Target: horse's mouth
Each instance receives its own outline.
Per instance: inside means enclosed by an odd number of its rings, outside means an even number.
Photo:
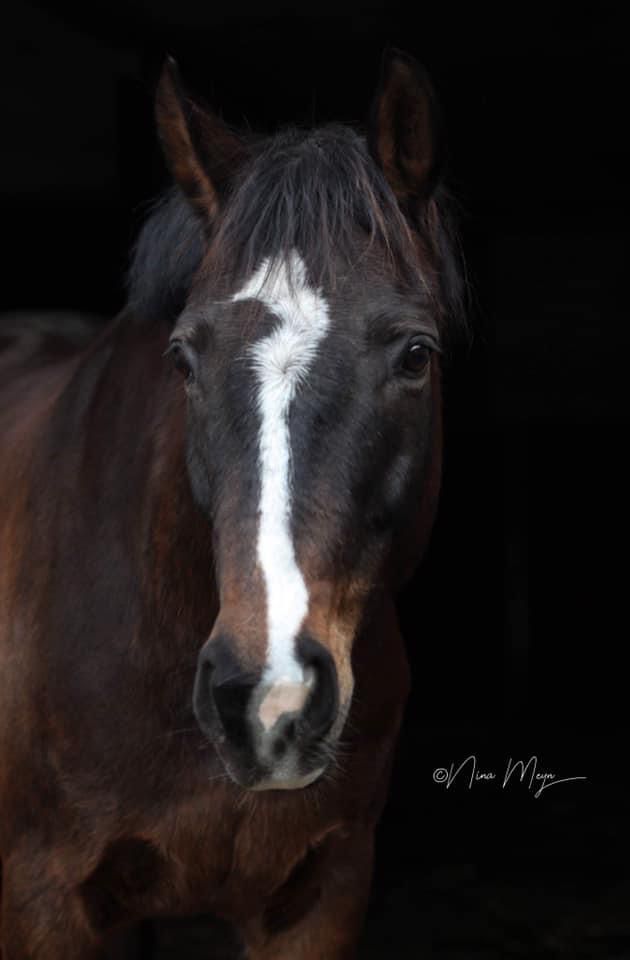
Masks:
[[[291,756],[274,766],[252,762],[250,758],[238,758],[230,750],[229,754],[220,744],[214,744],[226,774],[233,783],[242,789],[255,792],[302,790],[317,782],[325,772],[328,766],[328,760],[323,757],[313,757],[306,770],[304,761],[298,756]]]

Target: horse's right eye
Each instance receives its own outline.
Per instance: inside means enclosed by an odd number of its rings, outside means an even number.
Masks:
[[[181,372],[189,383],[194,377],[194,361],[192,355],[192,351],[181,341],[176,340],[171,342],[167,352],[177,370]]]
[[[427,344],[417,338],[410,341],[403,357],[401,366],[403,373],[409,376],[417,378],[421,376],[426,370],[430,360],[431,355],[431,351]]]

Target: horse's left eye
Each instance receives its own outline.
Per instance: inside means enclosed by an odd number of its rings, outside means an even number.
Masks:
[[[185,377],[187,381],[192,381],[194,374],[194,366],[191,351],[184,345],[182,341],[173,340],[168,348],[167,353],[172,359],[174,365]]]
[[[404,373],[411,376],[418,377],[424,373],[429,363],[431,352],[430,348],[423,342],[416,340],[412,340],[408,345],[402,360],[402,368]]]

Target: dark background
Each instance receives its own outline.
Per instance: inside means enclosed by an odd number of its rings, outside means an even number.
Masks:
[[[75,4],[59,1],[5,5],[0,63],[2,278],[1,309],[79,309],[110,316],[121,307],[128,249],[150,200],[167,181],[153,133],[152,90],[164,52],[174,53],[188,82],[236,124],[272,131],[279,123],[334,119],[361,123],[366,115],[384,46],[392,42],[421,59],[430,70],[442,104],[450,151],[449,182],[459,201],[470,284],[472,346],[460,345],[446,370],[446,465],[440,514],[428,558],[400,603],[415,678],[389,806],[380,829],[374,893],[363,958],[630,957],[627,804],[627,547],[625,454],[628,418],[628,165],[627,33],[622,27],[622,4],[521,6],[329,2],[314,4],[126,0]],[[562,777],[585,776],[587,781],[556,785],[537,798],[521,783],[456,783],[448,790],[432,781],[433,768],[456,765],[471,754],[501,779],[508,759],[538,756],[540,768]],[[144,937],[145,951],[159,957],[207,955],[182,945],[195,934],[168,924]]]

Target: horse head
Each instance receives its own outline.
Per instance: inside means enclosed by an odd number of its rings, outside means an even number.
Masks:
[[[231,778],[250,789],[292,789],[314,782],[332,763],[354,697],[353,647],[374,595],[397,587],[417,562],[426,533],[427,500],[434,504],[439,477],[440,355],[445,324],[452,306],[453,264],[440,207],[440,165],[433,93],[421,67],[396,51],[386,59],[366,138],[343,126],[284,131],[267,139],[246,141],[185,92],[172,61],[166,64],[157,92],[157,123],[166,158],[179,190],[193,211],[203,239],[203,252],[170,338],[170,353],[182,373],[187,400],[187,467],[192,493],[211,525],[220,613],[199,655],[193,707],[200,727],[214,743]]]

